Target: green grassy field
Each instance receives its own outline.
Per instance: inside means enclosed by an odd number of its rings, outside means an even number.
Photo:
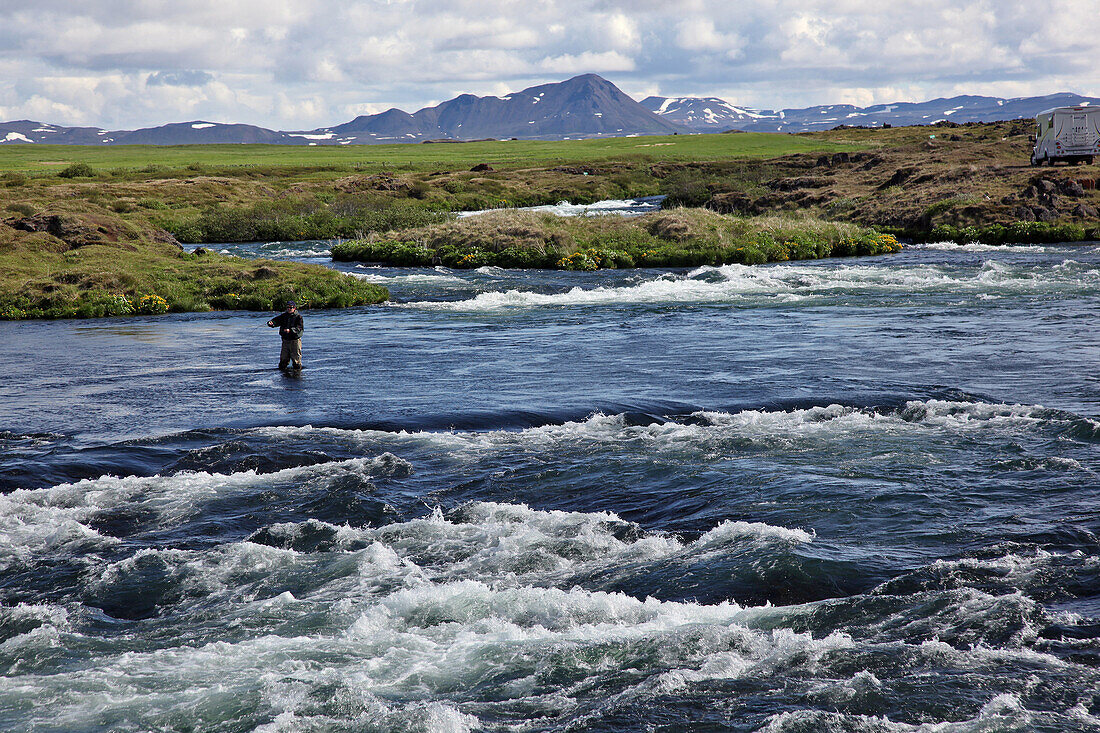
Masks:
[[[333,167],[343,169],[375,169],[390,166],[420,168],[433,165],[464,166],[485,163],[504,166],[605,161],[679,161],[774,157],[791,153],[849,151],[864,147],[858,144],[829,142],[812,137],[781,134],[746,133],[618,138],[568,141],[504,141],[451,144],[415,144],[354,146],[201,145],[177,146],[115,146],[11,145],[0,147],[0,171],[54,172],[74,162],[83,162],[101,170],[138,169],[148,166],[183,168],[189,165],[220,167],[273,166],[284,167]]]

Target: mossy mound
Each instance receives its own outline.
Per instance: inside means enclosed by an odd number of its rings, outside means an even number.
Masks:
[[[800,259],[879,254],[898,251],[901,247],[894,238],[857,225],[801,218],[771,217],[736,218],[701,209],[676,209],[631,219],[610,216],[569,218],[531,212],[501,211],[432,226],[397,231],[339,244],[332,249],[335,260],[377,262],[403,266],[443,265],[460,269],[491,265],[514,268],[581,269],[715,265],[736,263],[753,264]]]
[[[27,231],[0,225],[0,319],[95,317],[232,309],[263,310],[281,309],[283,302],[292,298],[303,308],[346,307],[380,302],[389,298],[386,290],[321,266],[287,262],[257,261],[209,253],[200,255],[181,250],[178,245],[133,239],[87,243],[75,247],[47,231]],[[92,231],[88,222],[68,222],[66,231]]]

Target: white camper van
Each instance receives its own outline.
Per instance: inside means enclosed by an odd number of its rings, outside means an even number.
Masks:
[[[1100,107],[1077,106],[1053,108],[1036,115],[1037,128],[1031,162],[1034,167],[1046,162],[1049,166],[1062,159],[1070,164],[1085,162],[1091,164],[1095,156],[1100,156]]]

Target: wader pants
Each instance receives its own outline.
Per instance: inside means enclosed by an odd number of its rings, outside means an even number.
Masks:
[[[301,368],[302,364],[302,360],[301,339],[283,339],[281,351],[280,355],[279,368],[286,368],[289,363],[293,363],[294,368]]]

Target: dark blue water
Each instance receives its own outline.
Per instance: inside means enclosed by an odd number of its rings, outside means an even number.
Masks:
[[[296,378],[277,371],[278,337],[263,324],[271,314],[224,313],[87,321],[0,323],[8,369],[0,393],[0,729],[44,731],[965,731],[1100,730],[1100,330],[1100,249],[1095,245],[1001,248],[934,245],[886,257],[765,266],[590,273],[417,270],[340,265],[339,269],[390,287],[394,305],[305,314],[304,371]],[[324,242],[235,247],[239,253],[326,262]]]

